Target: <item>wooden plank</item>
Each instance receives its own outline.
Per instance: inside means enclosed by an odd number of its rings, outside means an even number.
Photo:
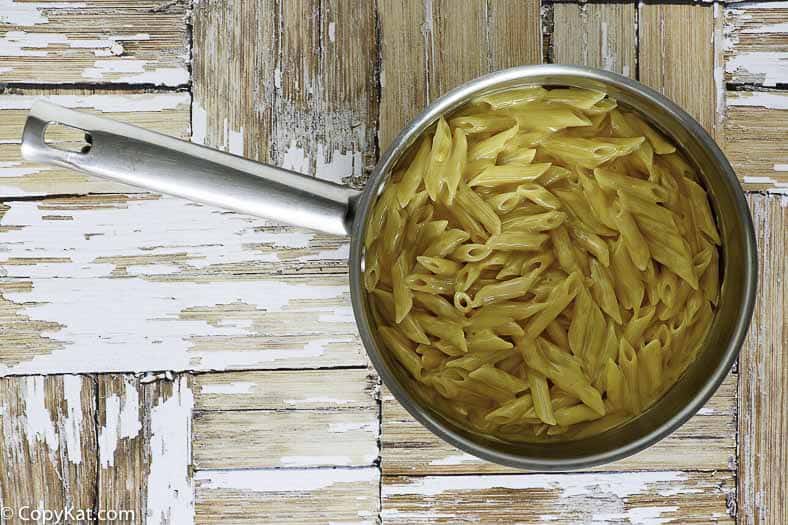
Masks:
[[[656,471],[629,473],[541,474],[466,476],[383,477],[381,517],[385,523],[397,524],[478,522],[487,523],[600,523],[616,522],[639,523],[734,523],[726,507],[726,500],[733,495],[735,482],[731,472],[701,472]]]
[[[278,411],[247,410],[197,413],[194,420],[194,464],[197,469],[221,469],[338,466],[371,466],[378,456],[377,440],[379,433],[377,409],[321,409],[320,410]]]
[[[32,89],[16,90],[12,93],[0,94],[0,197],[24,197],[59,194],[118,192],[138,192],[142,190],[78,173],[67,169],[27,162],[22,159],[19,147],[22,131],[27,113],[35,99],[42,97],[63,106],[109,117],[185,139],[190,135],[190,110],[191,98],[188,93],[121,93],[97,90],[48,88],[44,90]],[[54,133],[51,141],[67,141],[68,137]]]
[[[370,410],[376,408],[378,381],[375,373],[366,369],[334,369],[328,370],[269,371],[235,372],[199,374],[194,376],[194,387],[195,409],[201,411],[254,410],[270,410],[359,409]]]
[[[637,27],[635,3],[623,2],[619,3],[557,3],[553,5],[553,58],[556,63],[584,65],[613,71],[635,79],[637,72]]]
[[[347,244],[345,240],[282,227],[273,223],[165,197],[138,195],[110,195],[9,202],[0,220],[4,249],[0,261],[7,274],[0,279],[4,299],[0,304],[0,346],[9,349],[0,356],[0,375],[42,372],[184,370],[358,366],[367,366],[350,306],[347,274],[326,273],[346,270]]]
[[[29,520],[31,509],[41,508],[56,512],[72,507],[75,512],[92,510],[96,502],[96,429],[94,424],[96,387],[93,378],[89,376],[51,376],[12,377],[0,379],[0,492],[2,507],[10,509],[14,516],[3,515],[3,523],[16,523]]]
[[[788,92],[784,91],[728,91],[727,96],[727,110],[725,120],[725,152],[747,190],[762,190],[779,193],[788,193],[788,113]]]
[[[195,509],[196,524],[201,525],[235,523],[239,524],[288,523],[311,524],[336,523],[374,523],[379,513],[378,497],[380,477],[377,468],[368,468],[247,470],[225,471],[199,471],[195,473],[196,494]]]
[[[749,202],[756,229],[762,264],[758,286],[759,292],[754,315],[749,334],[739,359],[739,419],[738,423],[739,443],[738,504],[741,523],[783,524],[788,522],[788,446],[785,439],[788,434],[788,360],[784,351],[788,344],[788,289],[785,282],[788,266],[788,197],[749,195]]]
[[[31,2],[5,0],[0,15],[0,83],[36,83],[40,84],[91,83],[147,84],[161,86],[183,86],[189,83],[188,7],[181,1],[163,3],[157,0],[144,0],[129,3],[121,0],[88,0],[77,2]]]
[[[788,3],[763,1],[747,3],[725,8],[725,78],[727,82],[737,83],[758,84],[771,86],[788,83],[788,23]]]
[[[639,47],[638,68],[640,81],[666,95],[686,110],[708,131],[716,136],[718,104],[722,95],[715,81],[715,54],[714,39],[715,29],[714,6],[688,3],[673,3],[667,4],[639,3]]]
[[[687,457],[692,456],[692,468],[699,470],[725,470],[734,468],[736,449],[735,435],[736,421],[736,375],[731,375],[707,404],[699,413],[669,437],[637,454],[614,463],[597,467],[592,470],[603,471],[679,470],[687,468]],[[414,420],[387,391],[382,397],[383,424],[381,434],[381,466],[385,475],[417,475],[511,473],[520,471],[481,460],[463,452],[444,442]]]
[[[193,401],[189,375],[155,378],[127,376],[99,376],[98,435],[98,512],[116,509],[133,510],[142,522],[167,524],[192,523],[194,514],[194,489],[192,484],[191,449],[191,426]]]
[[[407,2],[380,2],[378,6],[381,37],[381,68],[380,145],[386,147],[407,121],[420,112],[427,103],[460,84],[496,69],[541,61],[542,50],[539,2],[532,0],[523,3],[510,0],[496,0],[486,3],[473,0],[411,0]]]
[[[376,156],[375,143],[377,104],[375,60],[377,53],[374,28],[374,4],[370,2],[351,3],[334,0],[307,0],[291,1],[262,0],[258,2],[207,2],[196,5],[194,16],[195,47],[194,88],[194,141],[226,148],[232,152],[270,161],[284,167],[330,180],[361,185]],[[247,44],[251,37],[258,42],[254,47]],[[232,39],[223,37],[232,31]]]

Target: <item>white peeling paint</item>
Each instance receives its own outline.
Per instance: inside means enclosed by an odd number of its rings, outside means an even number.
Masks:
[[[73,2],[20,2],[13,0],[0,0],[0,23],[19,26],[28,26],[48,23],[48,17],[41,11],[45,9],[49,10],[62,9],[77,9],[86,7],[88,4]]]
[[[282,402],[289,407],[295,407],[301,405],[316,405],[320,406],[343,405],[354,403],[355,399],[343,399],[325,396],[326,397],[310,397],[299,399],[286,399]]]
[[[95,60],[94,66],[83,70],[81,76],[93,80],[110,80],[127,83],[146,83],[173,87],[187,84],[189,80],[189,74],[185,67],[160,67],[153,69],[147,69],[148,60],[132,59],[114,59],[112,60]]]
[[[113,466],[115,453],[117,446],[121,440],[137,438],[141,429],[140,412],[140,405],[138,391],[133,379],[124,375],[123,382],[123,391],[120,398],[115,392],[105,398],[105,424],[99,430],[98,440],[99,454],[99,467],[104,468],[109,468]]]
[[[379,429],[379,423],[377,419],[366,422],[333,423],[329,425],[328,431],[332,433],[342,433],[354,431],[360,431],[377,433]]]
[[[367,468],[307,469],[261,469],[214,471],[204,470],[195,472],[195,479],[200,490],[232,490],[267,493],[298,492],[306,492],[324,489],[340,483],[378,483],[379,477],[378,468]]]
[[[598,493],[612,494],[619,498],[623,498],[642,493],[654,485],[665,484],[675,485],[687,479],[686,473],[675,471],[659,471],[657,472],[637,472],[612,475],[606,473],[578,474],[547,474],[463,476],[428,476],[421,478],[415,478],[408,483],[383,485],[382,492],[384,498],[404,495],[433,496],[447,492],[496,489],[529,489],[560,490],[562,499]]]
[[[200,394],[217,394],[224,395],[247,394],[252,392],[255,388],[256,384],[253,382],[235,381],[237,382],[207,384],[200,386]]]
[[[334,151],[330,155],[325,152],[322,144],[318,144],[317,149],[317,160],[316,177],[324,180],[328,180],[339,184],[343,183],[343,180],[352,176],[360,176],[363,171],[363,162],[361,152],[353,151],[348,150],[345,154],[338,150]]]
[[[463,454],[451,455],[444,457],[446,458],[437,459],[430,461],[429,465],[440,466],[448,466],[461,465],[467,463],[476,463],[480,461],[479,459],[469,454],[461,453]]]
[[[788,33],[788,22],[782,22],[784,23],[769,24],[759,25],[761,26],[748,27],[741,29],[740,32],[746,34],[756,34],[779,33]]]
[[[728,59],[725,68],[726,72],[739,76],[749,76],[757,78],[766,86],[773,86],[779,83],[788,82],[788,52],[768,52],[758,51],[756,52],[745,52],[737,53]]]
[[[191,460],[191,427],[193,403],[193,396],[188,384],[186,376],[181,376],[173,386],[172,397],[158,400],[153,406],[150,413],[151,430],[150,447],[151,452],[147,491],[147,507],[146,518],[153,523],[192,523],[194,518],[194,494],[190,472]]]
[[[336,32],[336,26],[334,22],[330,22],[328,26],[328,33],[329,41],[331,42],[335,42]]]
[[[777,172],[788,172],[788,164],[773,164],[773,170]]]
[[[0,74],[6,73],[14,71],[14,68],[10,67],[0,67]]]
[[[788,94],[771,92],[735,92],[735,95],[729,93],[727,103],[730,106],[737,106],[760,107],[772,109],[788,109]]]
[[[24,95],[0,95],[0,110],[29,110],[35,100],[42,98],[62,106],[74,109],[94,109],[101,112],[121,113],[134,112],[152,112],[177,109],[188,106],[191,102],[190,93],[152,93],[150,94],[126,94],[57,95],[38,96]]]
[[[330,347],[358,347],[359,363],[363,362],[353,321],[346,278],[333,276],[310,280],[259,276],[244,280],[211,280],[210,273],[178,280],[168,279],[216,265],[241,265],[251,268],[278,263],[282,247],[306,251],[314,262],[324,258],[320,249],[310,247],[314,234],[287,228],[270,230],[273,223],[193,205],[177,199],[165,198],[154,200],[134,199],[104,208],[66,210],[59,212],[40,209],[37,202],[14,202],[1,221],[3,226],[24,225],[21,229],[10,228],[3,235],[4,246],[0,262],[13,258],[18,262],[31,257],[65,257],[71,262],[42,262],[8,265],[8,276],[33,280],[33,291],[6,292],[6,299],[22,304],[31,319],[55,322],[62,328],[44,335],[64,344],[63,348],[20,364],[0,367],[0,374],[14,373],[108,371],[211,369],[315,360],[315,367]],[[259,321],[270,342],[257,348],[221,351],[217,347],[193,349],[194,341],[207,337],[257,337]],[[188,308],[225,305],[234,310],[232,317],[209,323],[201,318],[183,317]],[[122,262],[105,260],[121,256],[148,257],[182,257],[174,260],[152,259],[150,264],[134,260],[127,278],[110,278]],[[326,321],[312,333],[283,323],[285,312],[288,316],[313,315]],[[46,221],[42,216],[65,212],[73,221]],[[330,261],[336,249],[326,251]],[[277,335],[282,336],[278,344],[273,343]]]
[[[708,407],[703,407],[697,411],[697,415],[706,416],[712,415],[716,415],[718,413],[715,409]]]
[[[280,163],[280,167],[304,174],[308,174],[310,166],[309,158],[303,148],[302,148],[297,145],[295,140],[292,140],[289,145]]]
[[[81,442],[83,413],[82,410],[82,388],[83,380],[80,376],[74,375],[66,375],[62,377],[63,382],[64,398],[66,406],[66,412],[60,424],[60,435],[64,442],[68,458],[71,463],[77,464],[81,463],[82,459]]]
[[[331,466],[335,465],[340,466],[349,466],[354,462],[349,456],[331,455],[326,455],[324,456],[282,456],[280,459],[280,463],[286,467],[298,467],[321,466]]]
[[[25,431],[28,445],[32,449],[38,441],[45,443],[51,455],[59,449],[59,442],[54,424],[52,420],[52,415],[46,405],[45,376],[33,376],[24,378],[25,417],[26,421]]]
[[[195,97],[192,102],[192,120],[191,124],[192,128],[192,142],[197,144],[206,145],[206,140],[208,123],[207,120],[207,111],[199,103]]]
[[[241,129],[237,131],[233,130],[229,130],[228,143],[228,151],[229,153],[242,156],[244,153],[244,129],[242,126]]]

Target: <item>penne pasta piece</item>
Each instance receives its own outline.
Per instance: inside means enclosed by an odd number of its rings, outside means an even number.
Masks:
[[[464,352],[468,351],[466,339],[461,325],[452,321],[440,319],[431,315],[418,312],[414,312],[413,316],[426,333],[435,337],[443,340]]]
[[[400,363],[414,378],[419,379],[421,378],[423,370],[420,357],[414,350],[409,342],[394,328],[387,326],[380,326],[379,332],[387,347],[393,352],[395,357]]]
[[[408,253],[402,253],[397,259],[392,268],[391,274],[392,278],[392,286],[395,309],[395,322],[400,323],[403,319],[412,309],[412,293],[406,282],[406,277],[409,271],[408,264]]]
[[[458,272],[461,266],[457,262],[447,259],[439,257],[417,256],[416,259],[422,266],[432,273],[441,276],[453,276]]]
[[[485,329],[475,332],[467,337],[467,344],[470,352],[486,352],[510,349],[514,346],[512,343],[501,338],[489,329]]]
[[[661,134],[656,131],[636,114],[628,111],[624,116],[629,124],[634,129],[640,134],[645,136],[650,143],[656,153],[660,155],[670,154],[675,152],[676,148],[665,139]]]
[[[621,370],[615,363],[613,359],[609,358],[606,362],[604,371],[605,373],[605,388],[607,396],[607,400],[613,410],[623,410],[628,408],[629,404],[628,398],[630,397],[625,376]]]
[[[485,417],[486,420],[499,424],[515,422],[521,419],[527,410],[533,406],[533,402],[531,398],[531,394],[526,393],[522,396],[511,400],[494,410],[490,411]]]
[[[474,144],[468,148],[467,154],[469,161],[475,161],[481,159],[495,159],[503,149],[506,143],[514,137],[519,132],[519,124],[515,123],[513,127],[495,134],[488,138]]]
[[[508,231],[491,236],[486,245],[494,250],[508,251],[538,251],[549,237],[544,234],[515,231]]]
[[[610,263],[609,252],[607,244],[603,239],[585,227],[582,223],[575,221],[571,221],[568,225],[568,229],[572,237],[582,249],[588,252],[601,262],[603,266],[608,267]]]
[[[523,198],[527,199],[536,204],[545,208],[553,209],[557,209],[561,207],[561,202],[547,189],[540,185],[532,183],[526,183],[517,187],[517,192],[521,194]]]
[[[446,199],[447,205],[451,206],[453,203],[458,190],[458,186],[463,176],[467,160],[468,146],[466,136],[462,129],[455,129],[454,134],[451,154],[448,159],[444,177],[447,188],[447,195]]]
[[[495,133],[511,127],[516,121],[512,117],[500,114],[479,114],[475,115],[460,116],[450,119],[451,127],[458,129],[462,129],[466,135],[470,135],[482,133]]]
[[[537,102],[533,102],[524,106],[512,108],[508,110],[508,114],[515,118],[522,129],[533,130],[556,131],[567,128],[590,125],[591,121],[586,117],[578,114],[569,107],[558,104],[548,104]]]
[[[578,166],[591,169],[595,168],[606,162],[632,153],[644,141],[644,137],[628,138],[584,138],[561,136],[554,135],[545,140],[540,146],[548,154],[572,166]]]
[[[604,99],[606,95],[605,92],[572,87],[566,88],[551,89],[545,94],[544,99],[548,101],[566,104],[573,107],[584,110],[589,110]]]
[[[413,291],[418,291],[433,294],[437,294],[450,295],[454,293],[455,287],[455,280],[449,277],[442,277],[434,275],[416,273],[418,274],[409,274],[404,277],[403,282],[406,288]]]
[[[645,288],[639,272],[631,259],[629,252],[624,245],[623,235],[613,245],[610,251],[610,273],[615,276],[614,285],[616,296],[620,302],[621,306],[628,310],[638,311],[645,295]]]
[[[585,286],[579,286],[574,302],[574,314],[570,324],[568,333],[569,347],[572,353],[583,365],[588,375],[592,375],[601,360],[606,337],[606,322],[601,310]]]
[[[626,382],[627,402],[627,407],[630,413],[635,414],[639,413],[641,409],[641,403],[639,389],[638,357],[628,340],[624,338],[620,340],[618,363]]]
[[[514,277],[521,276],[523,265],[528,257],[527,253],[513,252],[509,252],[506,262],[501,269],[494,277],[498,280],[502,280]]]
[[[635,266],[641,271],[645,271],[651,257],[649,246],[638,225],[630,213],[622,206],[618,202],[614,202],[613,207],[613,215],[622,238],[631,259]]]
[[[468,182],[468,186],[473,187],[477,186],[490,187],[495,187],[510,184],[514,184],[537,179],[544,174],[551,165],[550,163],[537,163],[528,165],[518,164],[493,165],[486,168]]]
[[[492,235],[500,233],[501,229],[501,220],[492,208],[477,194],[469,187],[463,183],[460,183],[457,196],[457,204],[462,207],[476,220]]]
[[[646,404],[657,391],[662,383],[663,368],[662,367],[662,352],[660,342],[655,340],[650,342],[646,345],[642,346],[638,354],[638,370],[639,398]]]
[[[622,192],[651,203],[664,202],[668,200],[668,191],[663,187],[648,181],[635,177],[622,174],[606,168],[596,168],[594,171],[594,177],[602,189],[612,192]]]
[[[627,340],[631,346],[635,346],[639,345],[641,337],[651,323],[656,311],[655,306],[648,306],[640,309],[640,311],[631,318],[624,328],[623,339]]]
[[[584,404],[580,404],[573,406],[560,409],[555,412],[555,419],[558,425],[562,427],[567,427],[581,422],[597,420],[605,414],[600,414]]]
[[[547,380],[544,375],[528,367],[527,372],[528,381],[533,402],[534,410],[537,417],[543,422],[549,425],[556,425],[556,420],[553,411]]]
[[[590,262],[592,285],[591,292],[594,299],[601,309],[619,325],[623,323],[620,307],[614,286],[614,281],[610,270],[601,264],[594,258]]]
[[[430,344],[430,340],[412,316],[408,313],[398,324],[396,320],[396,308],[393,293],[377,289],[373,291],[374,299],[384,318],[387,322],[392,324],[397,323],[398,327],[407,338],[416,343],[426,345]]]
[[[551,291],[546,301],[546,306],[531,319],[525,329],[527,338],[532,340],[539,336],[550,323],[557,318],[559,313],[563,311],[576,296],[582,282],[582,278],[578,272],[574,272]]]
[[[528,390],[529,384],[525,381],[504,371],[489,365],[485,365],[469,373],[469,377],[487,385],[507,391],[513,394],[516,394]]]
[[[528,148],[521,148],[510,151],[506,151],[502,150],[499,154],[497,160],[499,165],[528,165],[533,161],[536,154],[536,149]]]
[[[491,109],[496,110],[518,106],[543,99],[548,92],[543,88],[539,86],[533,86],[502,91],[478,97],[473,101],[476,103],[484,103],[490,106]]]
[[[574,222],[580,222],[590,231],[595,234],[606,236],[615,234],[615,230],[606,227],[603,222],[598,219],[591,207],[587,198],[581,190],[582,185],[575,185],[568,189],[561,188],[553,190],[553,193],[559,198],[561,203],[579,220]]]
[[[424,175],[424,184],[427,192],[432,201],[436,201],[445,181],[445,170],[452,147],[451,131],[444,118],[441,117],[437,124],[433,138],[427,169]]]
[[[554,229],[563,224],[567,217],[565,213],[555,210],[528,216],[514,217],[504,220],[501,227],[503,231],[509,231],[513,230],[529,232],[541,232]]]
[[[430,156],[431,141],[429,136],[425,136],[422,140],[416,153],[408,168],[405,172],[402,179],[398,184],[396,194],[400,207],[405,207],[417,193],[418,187],[422,184]]]
[[[460,245],[470,238],[467,232],[457,229],[451,229],[442,232],[435,237],[432,242],[425,246],[422,252],[425,256],[435,256],[444,257],[450,254]]]
[[[464,322],[465,318],[455,310],[453,306],[443,297],[439,295],[415,291],[412,295],[415,302],[421,307],[439,317],[448,319],[458,323]]]

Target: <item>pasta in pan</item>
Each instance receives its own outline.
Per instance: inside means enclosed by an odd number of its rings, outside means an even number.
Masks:
[[[402,161],[372,209],[365,242],[364,282],[382,343],[438,410],[473,429],[511,441],[561,440],[587,436],[610,429],[643,412],[676,381],[697,354],[712,322],[720,290],[719,248],[721,241],[707,195],[695,172],[672,143],[637,114],[622,107],[604,93],[576,88],[523,87],[482,96],[433,126]]]

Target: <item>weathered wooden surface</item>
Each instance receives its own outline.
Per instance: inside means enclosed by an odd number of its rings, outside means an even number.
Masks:
[[[553,6],[553,20],[552,45],[554,62],[565,64],[576,64],[605,69],[636,79],[638,73],[637,58],[637,41],[636,2],[606,3],[571,3],[558,3]]]
[[[128,2],[120,0],[99,0],[48,2],[30,2],[3,0],[0,4],[0,82],[49,84],[92,83],[145,84],[167,86],[183,86],[189,83],[188,3],[184,1],[165,2],[154,0]]]
[[[750,206],[758,235],[758,242],[764,263],[759,278],[760,292],[747,342],[742,349],[739,361],[739,466],[738,486],[740,517],[741,523],[788,523],[788,447],[785,442],[788,429],[788,357],[784,354],[788,343],[788,286],[785,280],[788,265],[788,197],[773,198],[753,194],[750,198]]]
[[[720,522],[785,523],[788,492],[785,405],[785,249],[786,187],[788,183],[785,3],[571,2],[443,0],[378,1],[264,0],[20,2],[0,0],[0,83],[5,83],[0,99],[0,373],[0,389],[0,503],[134,510],[142,523],[509,522]],[[63,170],[23,163],[17,145],[25,111],[39,94],[70,107],[97,112],[322,178],[358,186],[401,127],[427,103],[463,81],[500,68],[545,60],[603,67],[644,81],[676,100],[716,135],[747,189],[771,192],[750,197],[759,240],[761,297],[739,367],[701,412],[671,437],[632,458],[586,473],[524,474],[479,461],[444,444],[414,422],[380,385],[367,361],[354,326],[347,285],[347,241],[134,190]]]

